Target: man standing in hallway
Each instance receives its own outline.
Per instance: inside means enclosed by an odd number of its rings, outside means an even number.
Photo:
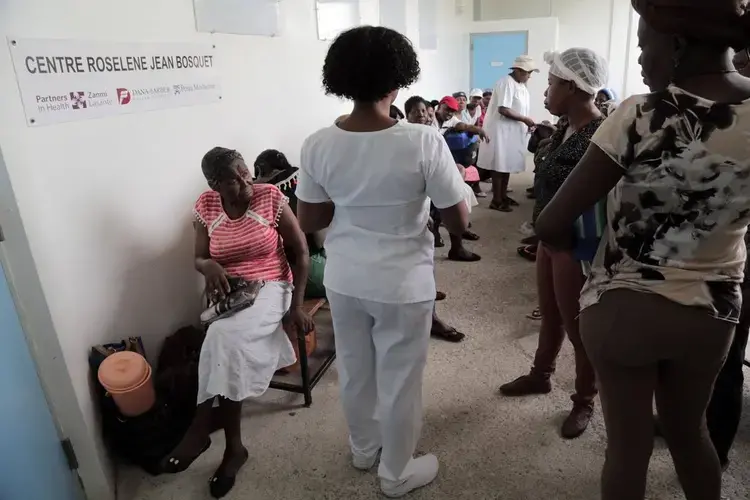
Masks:
[[[509,213],[518,203],[508,197],[507,192],[510,174],[523,172],[525,168],[525,161],[528,132],[536,123],[529,117],[530,107],[529,93],[526,84],[532,73],[538,71],[532,58],[527,55],[523,55],[516,58],[511,68],[511,73],[498,81],[489,104],[483,127],[490,139],[490,144],[480,148],[478,162],[480,167],[492,172],[493,198],[489,208]]]

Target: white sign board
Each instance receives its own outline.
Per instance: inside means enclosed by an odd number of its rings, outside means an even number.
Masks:
[[[9,45],[28,125],[36,126],[138,112],[218,102],[221,98],[214,48],[213,44],[151,43],[124,43],[8,38]]]

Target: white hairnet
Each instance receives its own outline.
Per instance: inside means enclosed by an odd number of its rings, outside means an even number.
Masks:
[[[607,85],[608,75],[608,64],[606,60],[590,49],[582,48],[573,48],[560,52],[548,52],[544,54],[544,59],[550,66],[550,73],[557,77],[567,81],[571,81],[581,90],[589,94],[594,95]]]

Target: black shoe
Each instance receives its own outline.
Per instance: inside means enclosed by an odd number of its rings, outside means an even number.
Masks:
[[[221,498],[227,495],[232,489],[235,484],[236,479],[236,475],[230,476],[216,473],[209,481],[209,485],[210,493],[213,498]],[[248,459],[249,455],[248,451],[245,448],[244,453],[244,459],[238,470],[238,472]]]
[[[504,202],[508,204],[508,205],[512,207],[516,207],[519,206],[519,203],[513,199],[509,197],[506,196],[504,199]]]
[[[448,254],[448,259],[453,261],[466,262],[476,262],[482,259],[480,256],[463,248],[456,251],[450,250]]]

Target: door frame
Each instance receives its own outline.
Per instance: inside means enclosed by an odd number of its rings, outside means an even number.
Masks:
[[[469,77],[470,87],[474,88],[473,76],[474,62],[473,56],[474,50],[474,38],[480,36],[515,34],[526,34],[526,41],[525,54],[528,54],[529,48],[529,44],[530,30],[497,30],[495,31],[482,32],[480,31],[474,31],[469,34],[469,47],[470,53],[469,60],[470,64],[469,69]]]
[[[75,451],[79,467],[75,472],[80,480],[84,497],[94,500],[114,500],[115,494],[109,479],[112,475],[99,458],[98,444],[94,434],[96,430],[87,428],[85,421],[52,319],[34,261],[13,190],[1,147],[0,149],[0,222],[4,240],[0,242],[0,263],[6,275],[7,282],[28,347],[36,368],[49,409],[61,440],[69,439]]]

